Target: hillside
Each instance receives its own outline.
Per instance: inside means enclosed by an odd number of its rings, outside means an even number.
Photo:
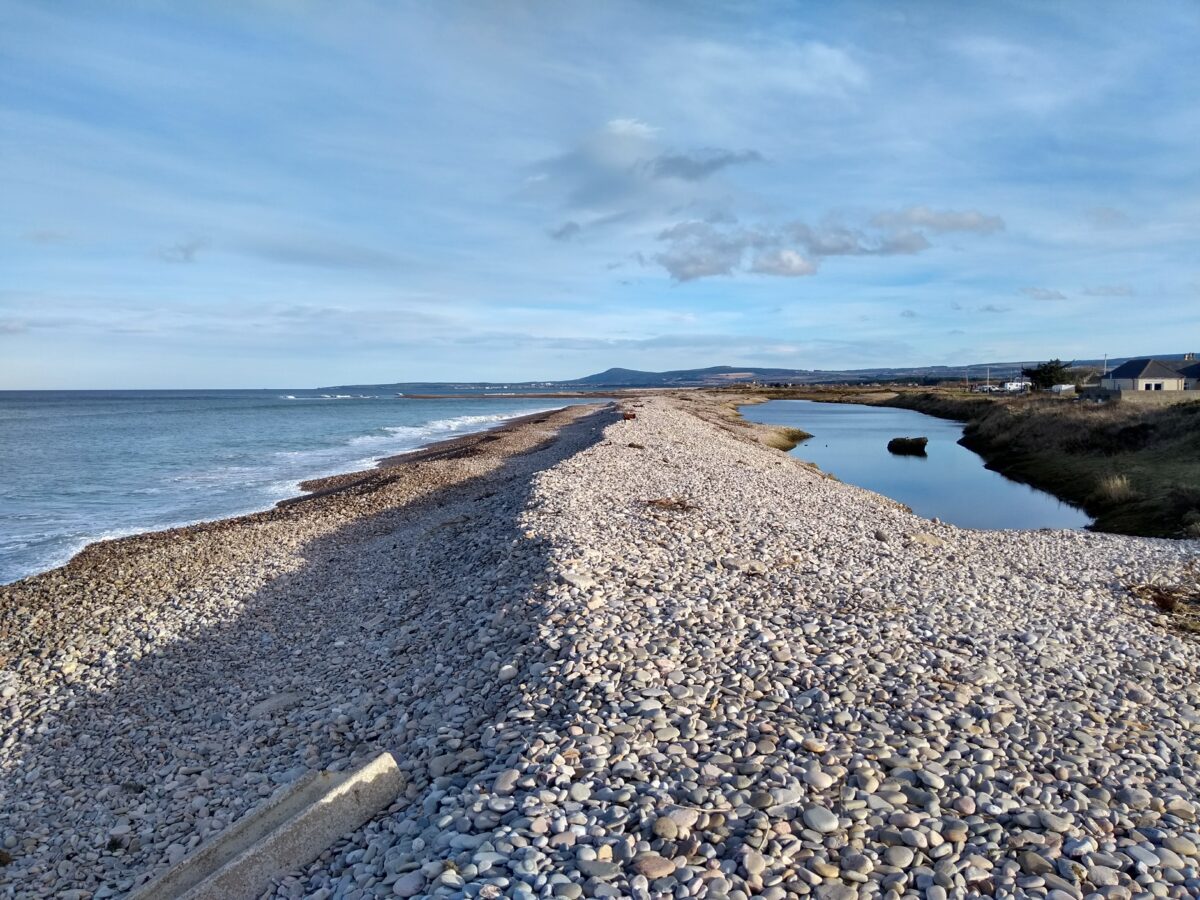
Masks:
[[[755,382],[785,382],[795,384],[865,383],[878,382],[914,382],[931,383],[959,380],[981,381],[986,377],[995,382],[1013,378],[1024,368],[1038,364],[1041,360],[987,362],[950,366],[885,367],[832,370],[727,365],[656,372],[617,367],[579,378],[560,381],[545,380],[520,382],[409,382],[339,385],[316,388],[325,391],[392,391],[410,393],[473,392],[488,390],[522,391],[565,390],[586,390],[600,388],[646,388],[714,386]],[[1076,366],[1098,368],[1106,362],[1110,369],[1126,361],[1127,357],[1112,357],[1106,361],[1101,359],[1073,360]],[[1183,359],[1184,353],[1154,355],[1160,360]]]

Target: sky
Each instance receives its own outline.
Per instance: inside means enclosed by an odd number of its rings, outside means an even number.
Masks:
[[[303,386],[404,381],[566,379],[616,366],[656,370],[726,364],[828,369],[1176,353],[1200,349],[1200,3],[1176,2],[638,3],[634,2],[262,3],[0,2],[0,389]]]

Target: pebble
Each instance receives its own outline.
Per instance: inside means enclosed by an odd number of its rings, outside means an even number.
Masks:
[[[636,420],[612,412],[547,414],[565,426],[554,441],[547,425],[515,426],[478,448],[509,447],[501,458],[486,451],[387,471],[365,489],[330,495],[237,524],[128,545],[128,564],[75,570],[0,589],[0,635],[8,635],[0,677],[3,873],[18,897],[119,896],[161,865],[182,858],[307,770],[348,768],[383,747],[396,753],[406,787],[388,810],[276,883],[274,898],[485,897],[866,898],[1004,896],[1141,899],[1200,895],[1195,797],[1200,796],[1200,663],[1193,644],[1120,586],[1186,566],[1200,544],[1067,531],[975,532],[921,519],[882,497],[835,481],[758,441],[754,428],[730,423],[718,399],[623,399]]]
[[[822,806],[811,806],[804,811],[803,820],[806,826],[820,833],[830,833],[839,829],[839,818],[828,809]]]

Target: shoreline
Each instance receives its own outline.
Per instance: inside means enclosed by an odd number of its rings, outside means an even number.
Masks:
[[[856,403],[847,400],[847,405],[870,406],[885,409],[900,409],[934,417],[960,426],[958,439],[954,442],[972,453],[977,460],[980,468],[1000,475],[1004,481],[1027,488],[1087,517],[1087,522],[1074,527],[1083,530],[1096,531],[1094,519],[1089,515],[1082,502],[1053,492],[1042,485],[1037,485],[1006,472],[988,460],[987,456],[964,435],[966,424],[963,420],[944,415],[936,417],[933,413],[903,405],[863,401]],[[743,408],[773,402],[776,398],[750,397],[736,404],[736,414],[741,417]],[[814,436],[800,430],[795,440],[789,440],[784,444],[774,444],[781,449],[792,450]],[[986,530],[1028,530],[1047,526],[1030,525],[1017,529],[1011,526],[974,526]],[[780,398],[780,400],[794,400],[802,402],[821,402],[833,405],[844,401],[816,401],[809,398]],[[785,432],[790,430],[783,426],[769,426]]]
[[[761,403],[776,399],[793,399],[905,409],[962,424],[963,434],[958,443],[980,456],[985,467],[1010,480],[1050,494],[1059,501],[1083,511],[1093,520],[1088,529],[1100,533],[1185,540],[1200,537],[1200,462],[1195,455],[1195,441],[1200,435],[1200,402],[1142,409],[1131,404],[1083,405],[1076,401],[1038,396],[1007,398],[922,389],[837,388],[795,388],[718,392],[714,396],[734,404]]]
[[[598,408],[572,407],[339,484],[312,500],[200,529],[154,534],[93,561],[0,590],[0,841],[6,855],[0,875],[22,898],[61,896],[71,889],[118,898],[212,841],[273,795],[314,770],[346,771],[386,750],[396,758],[402,786],[386,811],[284,876],[266,896],[467,894],[536,897],[570,884],[615,896],[673,896],[694,883],[712,897],[792,894],[830,898],[928,892],[938,871],[960,892],[1017,894],[1034,883],[1078,897],[1118,884],[1131,896],[1148,875],[1200,890],[1200,687],[1196,637],[1129,586],[1180,575],[1200,551],[1200,543],[1067,531],[977,532],[919,518],[884,496],[837,481],[766,443],[774,429],[728,419],[719,399],[660,395]]]
[[[515,426],[528,424],[552,413],[558,413],[576,406],[584,407],[592,404],[575,404],[527,414],[518,414],[481,430],[441,439],[411,450],[376,458],[373,468],[321,476],[296,482],[297,493],[259,508],[220,517],[193,521],[163,528],[153,528],[116,537],[91,539],[64,562],[0,585],[0,591],[72,566],[82,556],[92,553],[95,548],[125,542],[139,542],[157,535],[175,535],[196,530],[225,527],[229,523],[252,519],[276,510],[324,497],[355,485],[366,486],[373,482],[381,469],[419,461],[426,458],[423,454],[436,449],[460,449],[460,455],[467,455],[476,444],[487,442],[487,436]]]

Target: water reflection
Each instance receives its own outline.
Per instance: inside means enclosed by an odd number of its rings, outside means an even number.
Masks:
[[[791,454],[815,464],[846,482],[862,486],[908,505],[919,515],[970,528],[991,529],[1082,528],[1090,522],[1085,513],[1044,492],[1010,480],[984,467],[981,457],[957,443],[962,434],[962,425],[909,410],[797,400],[779,400],[740,408],[748,421],[800,428],[814,435],[794,449]],[[887,451],[888,440],[900,436],[925,436],[929,439],[925,457],[895,455]]]

